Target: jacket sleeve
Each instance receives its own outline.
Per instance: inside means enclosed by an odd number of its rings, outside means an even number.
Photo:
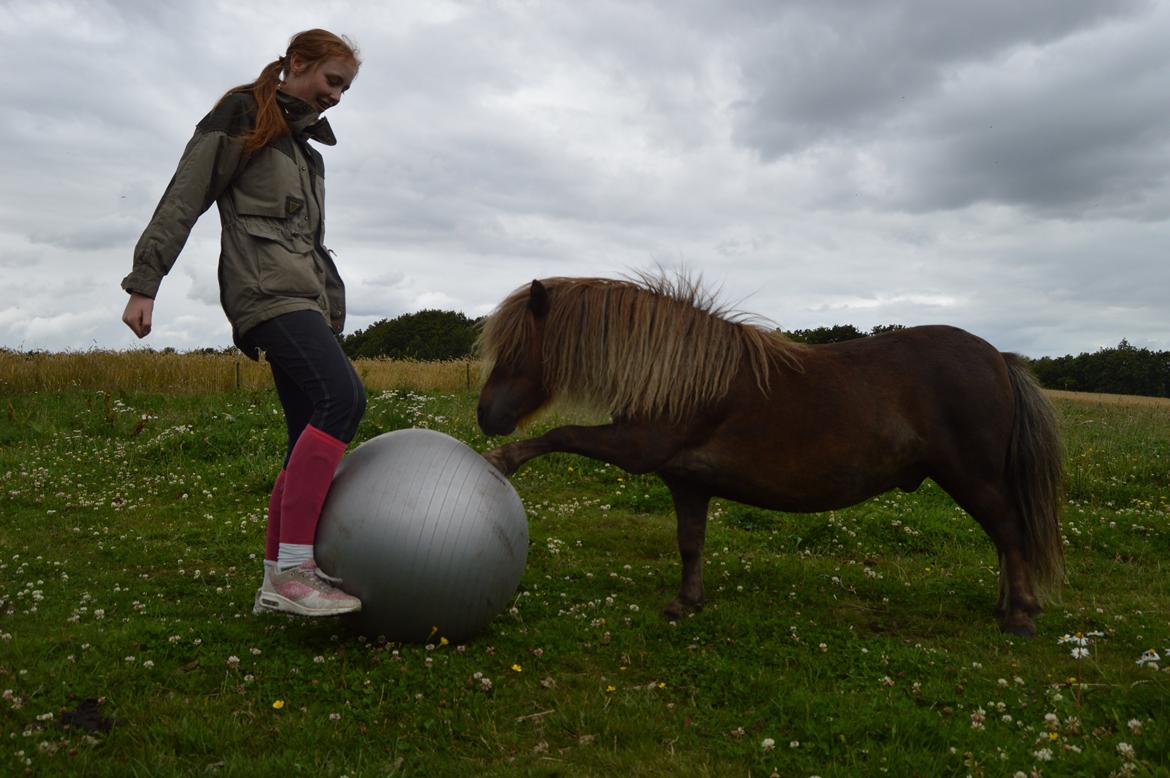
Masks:
[[[122,289],[154,298],[164,276],[171,270],[198,219],[221,195],[249,160],[243,149],[244,138],[253,120],[243,95],[231,95],[200,122],[183,152],[174,174],[134,250],[132,270],[122,281]]]

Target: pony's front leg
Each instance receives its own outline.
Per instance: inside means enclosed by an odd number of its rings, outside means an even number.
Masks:
[[[677,539],[682,565],[682,581],[678,595],[664,608],[664,615],[673,622],[691,612],[701,610],[705,603],[702,576],[703,553],[710,495],[672,480],[666,482],[671,491],[677,518]]]
[[[595,426],[580,426],[570,425],[556,428],[538,437],[508,443],[482,455],[505,475],[510,476],[531,459],[553,452],[573,453],[607,462],[635,474],[656,471],[677,452],[682,443],[680,436],[631,422],[615,422],[607,425]]]

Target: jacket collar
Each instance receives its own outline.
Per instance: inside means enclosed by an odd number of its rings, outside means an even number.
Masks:
[[[303,135],[329,146],[336,145],[337,141],[327,119],[320,117],[320,112],[307,102],[278,90],[276,94],[277,100],[294,135]]]

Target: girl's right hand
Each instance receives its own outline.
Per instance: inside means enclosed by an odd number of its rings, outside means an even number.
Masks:
[[[154,300],[138,293],[131,293],[130,297],[122,316],[122,320],[140,339],[150,333],[151,329]]]

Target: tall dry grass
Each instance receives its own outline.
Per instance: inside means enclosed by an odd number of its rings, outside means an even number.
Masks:
[[[81,352],[20,352],[0,348],[0,393],[11,394],[45,391],[58,391],[72,388],[126,392],[201,393],[227,391],[238,388],[257,389],[272,386],[268,365],[247,359],[240,353],[220,353],[92,350]],[[456,391],[478,388],[480,379],[480,364],[474,360],[457,360],[428,362],[364,358],[353,362],[366,387],[374,390],[405,389]],[[1170,407],[1170,398],[1161,398],[1045,390],[1051,397],[1073,401],[1128,406]]]
[[[156,352],[148,350],[114,351],[99,350],[57,353],[0,350],[0,393],[12,394],[45,391],[59,391],[73,388],[122,392],[204,393],[270,387],[272,381],[268,366],[248,359],[241,354]],[[383,359],[358,359],[353,364],[369,389],[409,389],[451,391],[473,389],[479,385],[479,364],[472,360],[429,362]]]
[[[1170,409],[1170,398],[1132,395],[1110,394],[1082,392],[1076,392],[1061,390],[1046,390],[1050,397],[1082,403],[1092,403],[1104,405],[1115,405],[1129,407],[1142,407]]]

